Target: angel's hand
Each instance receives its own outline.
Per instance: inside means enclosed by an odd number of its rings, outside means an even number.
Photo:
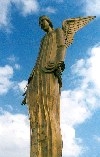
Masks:
[[[57,70],[58,68],[62,70],[60,71],[63,72],[65,68],[65,64],[64,61],[59,62],[61,63],[57,63]]]

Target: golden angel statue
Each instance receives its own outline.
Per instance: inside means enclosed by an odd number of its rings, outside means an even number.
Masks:
[[[73,41],[74,34],[80,29],[87,24],[92,20],[96,17],[95,16],[81,17],[68,19],[63,21],[62,26],[62,28],[60,28],[54,29],[51,20],[46,16],[41,16],[39,19],[39,24],[42,29],[46,32],[45,36],[43,37],[41,41],[39,53],[35,66],[32,71],[28,80],[27,91],[26,89],[25,97],[22,103],[23,104],[27,104],[28,106],[30,118],[30,135],[31,141],[30,145],[31,149],[30,153],[30,157],[61,157],[62,155],[62,139],[60,125],[60,90],[62,86],[62,80],[61,76],[63,71],[65,67],[64,60],[66,52],[66,49]]]

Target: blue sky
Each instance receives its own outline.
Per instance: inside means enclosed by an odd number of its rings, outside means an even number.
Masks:
[[[100,157],[100,93],[99,95],[100,87],[100,69],[99,71],[100,63],[100,1],[98,0],[52,0],[45,0],[45,2],[42,0],[1,0],[0,3],[0,157],[29,157],[29,128],[28,111],[26,106],[21,106],[22,96],[28,78],[34,65],[39,51],[39,47],[40,41],[44,34],[44,32],[39,28],[38,24],[38,20],[39,16],[44,15],[48,15],[52,21],[55,28],[62,27],[62,22],[64,19],[82,16],[88,16],[95,15],[98,17],[77,33],[74,38],[75,39],[72,45],[67,50],[67,54],[65,60],[66,68],[63,74],[63,86],[61,90],[61,127],[63,139],[64,146],[63,147],[63,157]]]

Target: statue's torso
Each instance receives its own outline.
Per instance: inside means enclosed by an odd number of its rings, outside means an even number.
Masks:
[[[43,67],[44,67],[50,62],[55,62],[56,53],[57,49],[56,35],[56,31],[53,31],[49,33],[44,36],[41,41],[39,54],[36,64],[35,68],[38,69],[36,68],[41,69]]]

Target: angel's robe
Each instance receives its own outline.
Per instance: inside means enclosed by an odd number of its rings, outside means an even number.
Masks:
[[[64,44],[64,36],[63,31],[61,28],[57,28],[57,29],[50,32],[45,35],[41,41],[40,47],[40,51],[37,59],[36,64],[30,76],[29,81],[29,82],[26,93],[26,98],[29,110],[30,118],[30,126],[31,144],[30,142],[31,148],[31,153],[30,157],[61,157],[62,155],[62,139],[60,125],[60,89],[58,81],[58,79],[54,74],[53,72],[57,63],[58,63],[65,60],[64,59],[65,54],[61,52],[60,53],[60,48],[65,45]]]

